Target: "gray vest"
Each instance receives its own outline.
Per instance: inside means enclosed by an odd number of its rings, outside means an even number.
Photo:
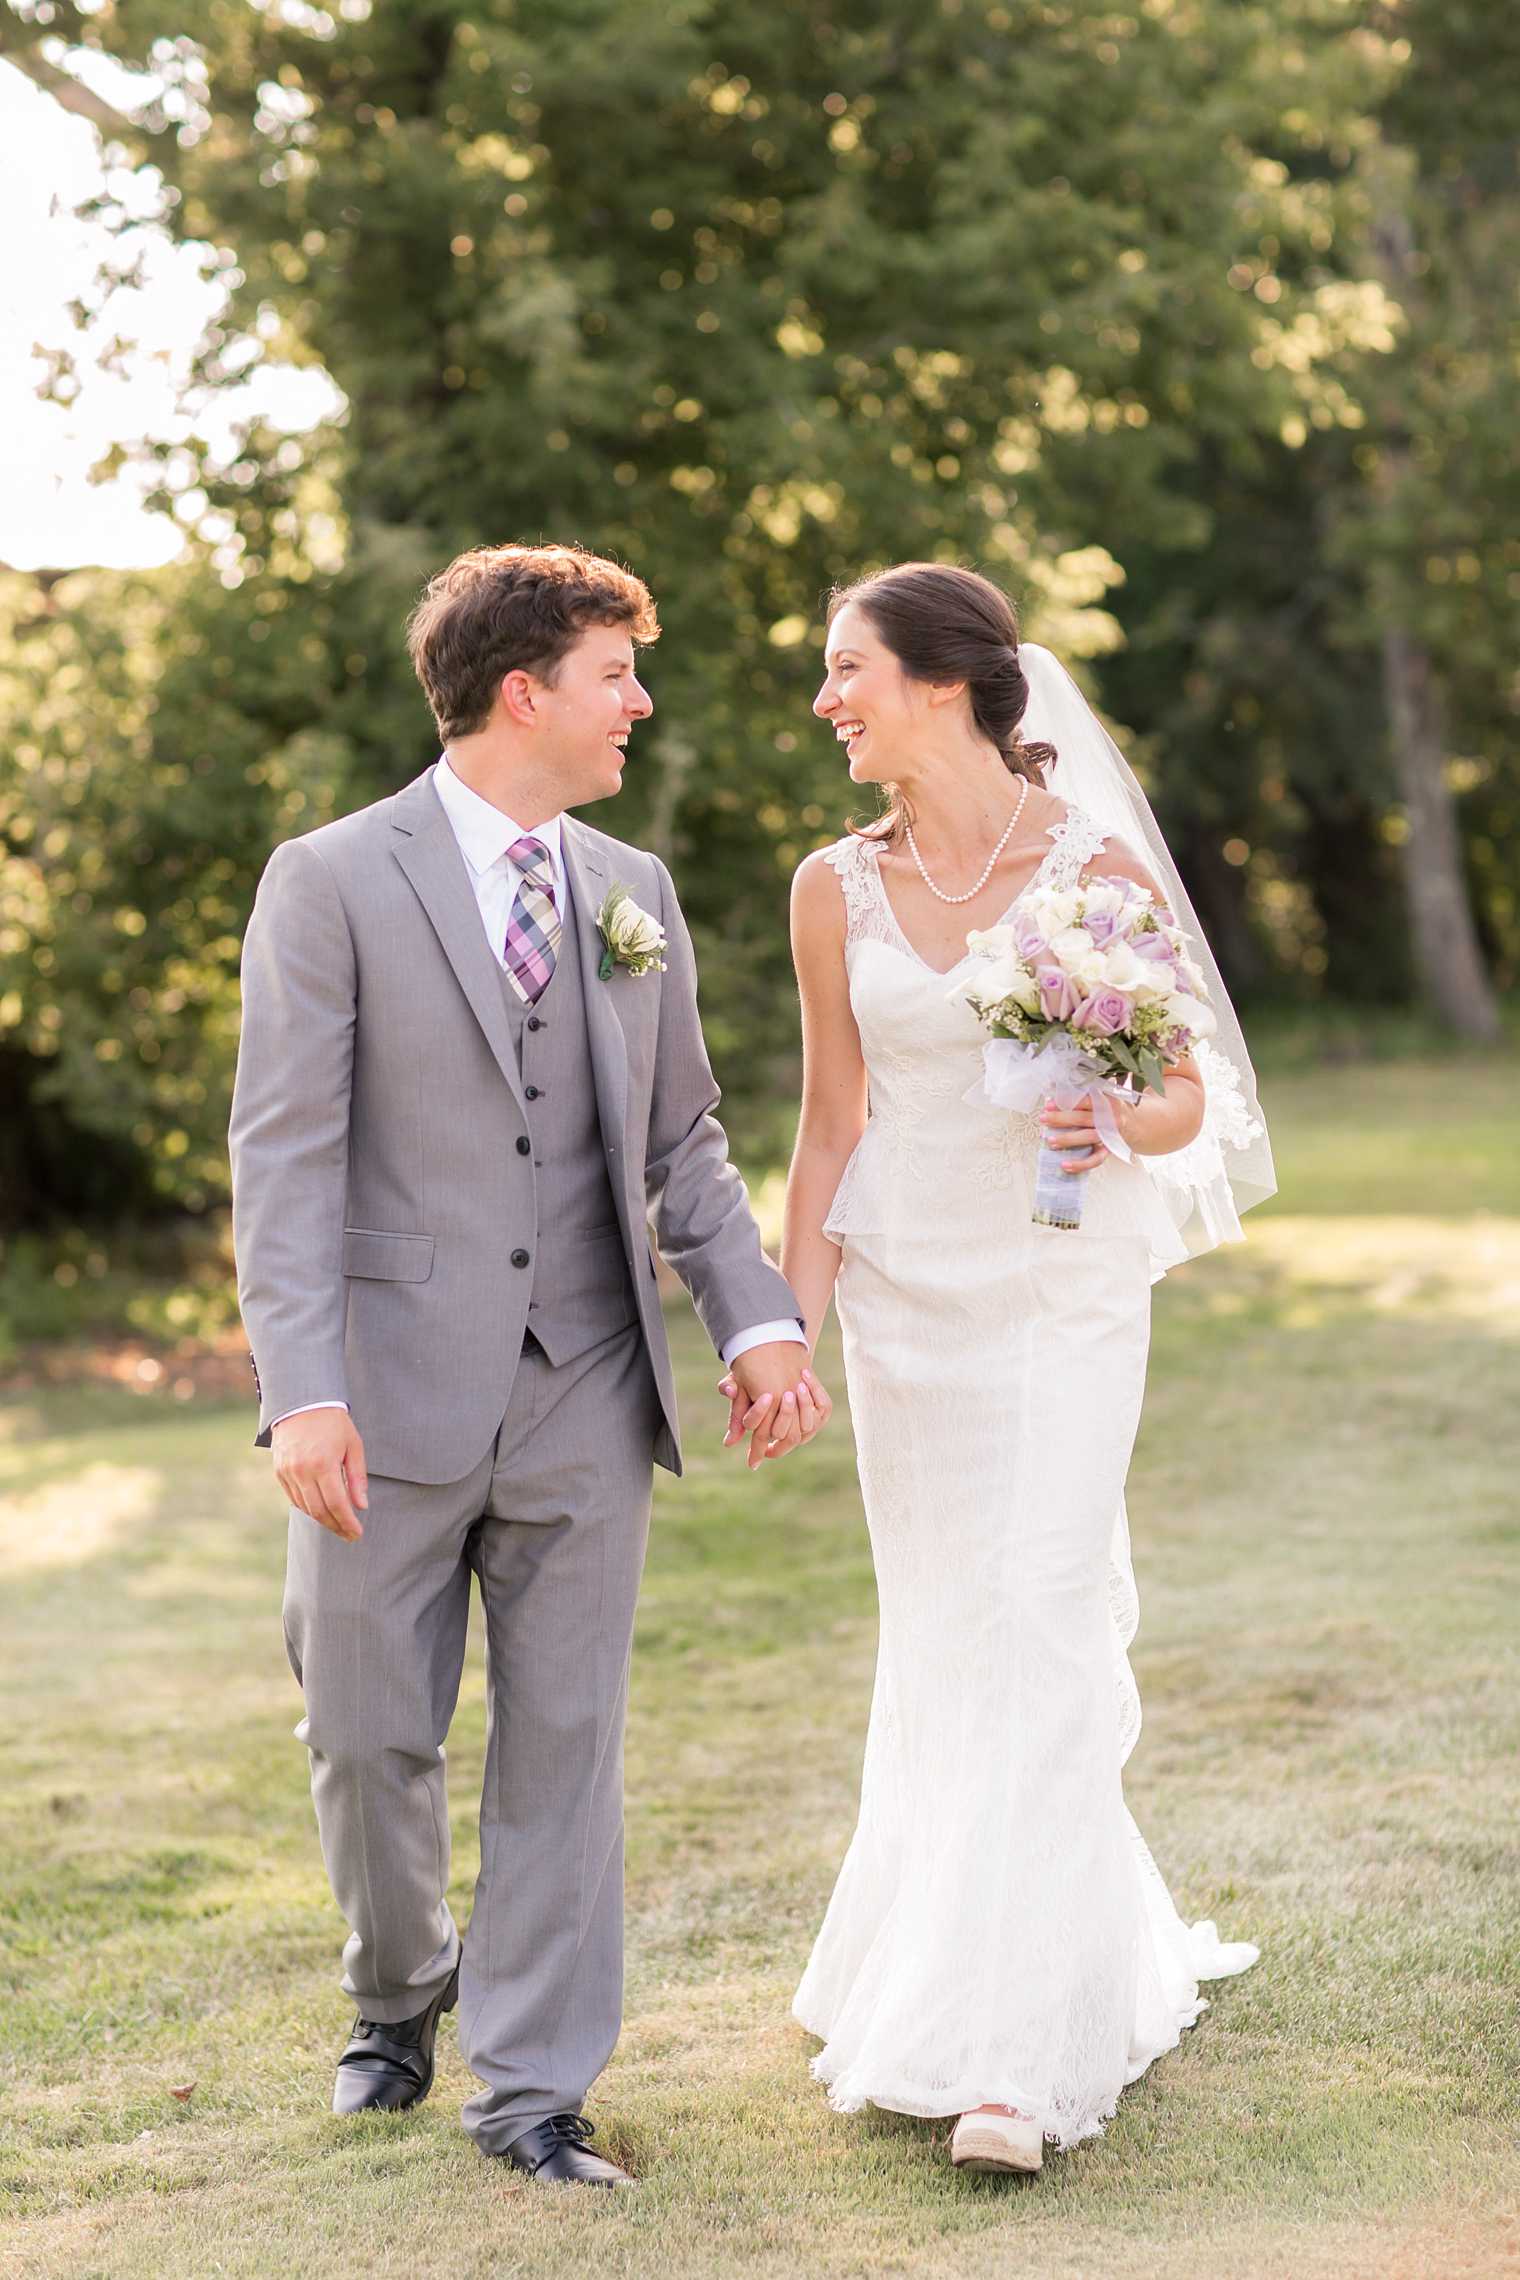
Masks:
[[[553,977],[535,1005],[524,1006],[503,970],[499,980],[525,1090],[536,1182],[537,1228],[532,1250],[528,1328],[553,1363],[559,1366],[637,1320],[637,1311],[608,1172],[595,1092],[584,995],[585,985],[573,913],[566,909]]]

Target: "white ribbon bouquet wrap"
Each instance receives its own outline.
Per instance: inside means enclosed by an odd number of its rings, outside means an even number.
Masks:
[[[1215,1018],[1202,993],[1206,985],[1181,929],[1147,889],[1124,877],[1096,877],[1072,888],[1033,888],[1001,927],[967,936],[974,963],[951,993],[969,1003],[992,1036],[984,1049],[984,1080],[971,1096],[1006,1110],[1033,1114],[1046,1100],[1069,1110],[1089,1096],[1096,1129],[1111,1152],[1127,1163],[1132,1156],[1115,1116],[1115,1100],[1150,1088],[1164,1093],[1164,1070],[1215,1029]],[[1032,1216],[1037,1223],[1070,1229],[1080,1225],[1086,1174],[1066,1171],[1064,1153],[1044,1142],[1039,1153]]]

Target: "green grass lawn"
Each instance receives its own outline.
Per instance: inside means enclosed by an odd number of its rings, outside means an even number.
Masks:
[[[939,2127],[826,2108],[788,2002],[851,1827],[875,1641],[872,1583],[845,1419],[818,1450],[752,1479],[716,1447],[715,1365],[684,1311],[677,1323],[691,1466],[684,1484],[661,1480],[630,1717],[629,2010],[623,2042],[592,2103],[607,2139],[645,2179],[630,2197],[542,2193],[478,2159],[456,2122],[469,2083],[446,2025],[436,2092],[415,2115],[342,2125],[325,2111],[348,2013],[334,1983],[340,1930],[321,1872],[278,1617],[284,1526],[246,1408],[134,1397],[109,1386],[18,1395],[0,1412],[3,2029],[0,2095],[9,2267],[32,2276],[437,2275],[914,2276],[914,2280],[1483,2280],[1520,2271],[1520,1879],[1516,1366],[1520,1348],[1520,1076],[1512,1066],[1436,1063],[1286,1074],[1270,1089],[1284,1185],[1244,1248],[1195,1264],[1163,1285],[1132,1511],[1143,1618],[1134,1658],[1147,1712],[1128,1795],[1183,1909],[1261,1943],[1262,1959],[1124,2099],[1112,2128],[1026,2185],[952,2174]],[[475,1659],[451,1745],[457,1909],[467,1912],[483,1733]]]

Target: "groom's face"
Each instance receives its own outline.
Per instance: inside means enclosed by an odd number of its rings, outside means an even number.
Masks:
[[[541,750],[568,807],[591,803],[615,794],[620,788],[632,726],[652,714],[652,702],[636,676],[634,645],[625,627],[594,624],[586,629],[562,660],[552,683],[537,683],[533,696],[545,743]]]

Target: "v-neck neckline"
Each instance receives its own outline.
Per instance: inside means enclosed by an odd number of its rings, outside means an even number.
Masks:
[[[874,844],[874,871],[878,889],[890,921],[906,954],[925,971],[936,978],[948,979],[973,955],[967,947],[948,969],[935,966],[918,951],[907,935],[897,914],[880,867],[881,842]],[[1018,903],[1035,885],[1056,851],[1057,836],[1067,828],[1073,811],[1068,809],[1056,822],[1046,827],[1046,833],[1053,843],[1041,857],[1030,876],[1011,899],[1000,915],[988,923],[993,927],[1005,924]]]

